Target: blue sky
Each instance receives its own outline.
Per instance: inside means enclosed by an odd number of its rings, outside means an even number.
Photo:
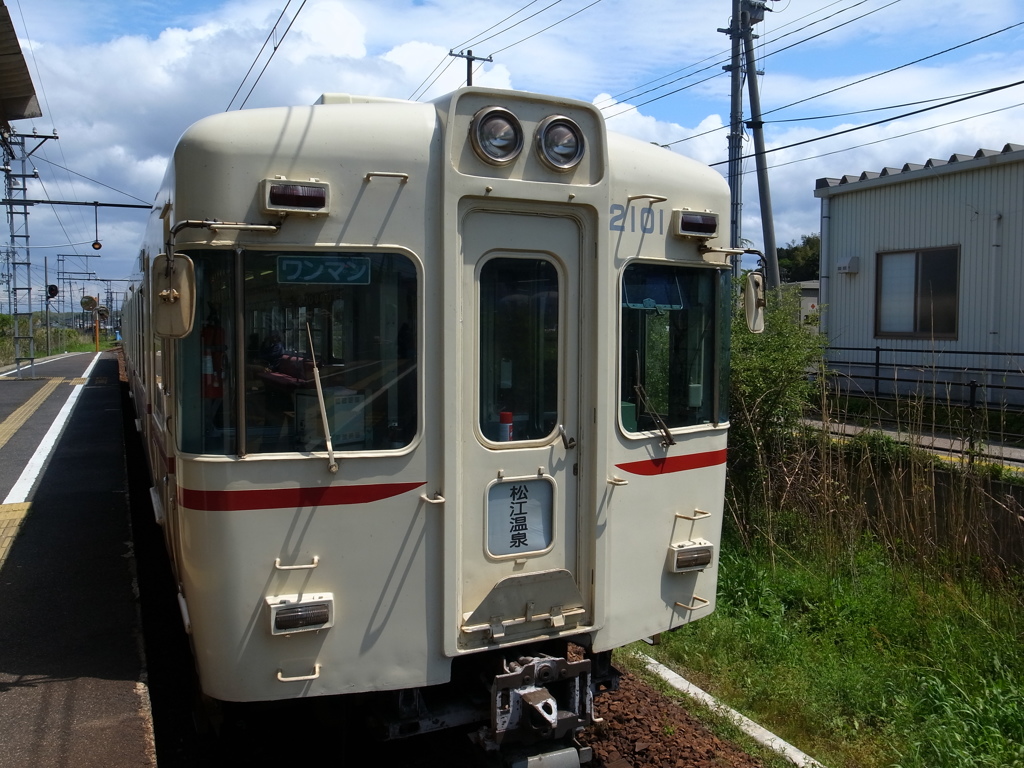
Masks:
[[[240,85],[243,98],[254,83],[243,78],[255,59],[258,72],[267,60],[256,56],[285,8],[275,39],[280,46],[245,106],[312,103],[321,93],[336,91],[428,99],[459,86],[466,72],[463,60],[448,62],[447,50],[467,47],[495,59],[474,75],[478,84],[551,93],[595,102],[605,110],[609,128],[662,144],[710,164],[725,161],[730,81],[721,68],[730,40],[717,29],[729,26],[731,0],[541,0],[494,4],[456,0],[45,0],[4,0],[21,40],[45,116],[14,124],[18,131],[60,134],[38,152],[41,181],[32,194],[68,201],[150,202],[177,137],[196,119],[226,109]],[[814,180],[990,148],[1024,142],[1024,85],[896,120],[891,118],[949,99],[1024,80],[1024,0],[780,0],[758,27],[759,83],[768,148],[810,142],[771,154],[770,178],[779,245],[819,229]],[[95,225],[91,208],[35,209],[31,220],[34,263],[49,252],[90,254]],[[126,278],[141,238],[144,216],[138,212],[104,208],[100,213],[101,259],[90,259],[90,267],[106,278]],[[762,240],[752,160],[744,189],[743,235],[759,248]],[[443,72],[428,91],[419,87],[439,63]],[[883,123],[825,140],[821,136],[878,121]]]

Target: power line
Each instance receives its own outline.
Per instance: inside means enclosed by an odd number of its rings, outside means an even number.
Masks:
[[[633,94],[634,98],[654,92],[671,84],[695,75],[729,61],[730,51],[726,50],[710,55],[699,61],[652,80],[611,96],[603,102],[611,105],[620,101],[623,96],[628,96],[631,92],[676,74],[714,59],[713,63],[697,71],[674,79],[668,82],[637,94]],[[828,20],[842,13],[853,9],[871,0],[861,0],[855,4],[839,10],[834,13],[791,31],[764,43],[769,44],[774,43],[790,35],[798,33],[811,26]],[[804,19],[813,14],[808,14],[779,27],[782,29]],[[842,0],[837,0],[826,8],[836,4]]]
[[[891,0],[891,2],[803,39],[762,55],[761,60],[827,34],[847,25],[890,7],[902,0]],[[666,93],[636,105],[629,105],[628,108],[606,117],[610,119],[638,108],[683,91],[717,77],[723,76],[723,72],[717,72],[713,76]],[[847,9],[843,9],[829,16],[787,33],[769,42],[773,43],[786,37],[804,30],[815,24],[832,18]],[[712,64],[688,75],[671,82],[675,82],[708,70],[730,60],[723,58]],[[640,96],[659,90],[663,85],[636,95]],[[868,0],[863,0],[850,8],[857,7]]]
[[[984,117],[1004,111],[1024,106],[1024,101],[1016,104],[1010,105],[985,112],[929,126],[900,134],[889,136],[869,142],[815,155],[775,164],[769,168],[776,168],[820,158],[886,142],[897,139],[978,118]]]
[[[451,65],[454,61],[448,56],[444,56],[424,79],[408,98],[411,100],[417,97],[417,93],[422,89],[422,94],[426,93]],[[531,0],[531,1],[503,19],[482,32],[451,48],[448,50],[462,49],[473,43],[478,38],[522,12],[540,0]],[[445,65],[441,72],[424,88],[424,84],[441,67],[443,63]]]
[[[510,30],[548,10],[556,5],[560,4],[564,0],[556,0],[549,5],[502,30],[482,39],[475,40],[471,41],[473,45],[479,45],[485,42],[501,35]]]
[[[928,55],[875,74],[860,79],[821,93],[767,111],[763,114],[768,114],[782,110],[828,94],[834,93],[838,91],[893,72],[950,52],[1015,28],[1024,25],[1024,20],[974,39]]]
[[[766,121],[766,124],[777,124],[793,122],[805,122],[866,114],[874,112],[896,109],[950,99],[956,99],[962,96],[977,95],[983,95],[989,91],[981,90],[905,103],[832,114]],[[723,125],[718,127],[659,145],[665,148],[724,130],[728,127]]]
[[[524,6],[488,28],[454,47],[454,49],[462,49],[484,41],[476,39],[494,29],[533,5],[540,0],[532,0]]]
[[[559,25],[588,9],[603,1],[601,0],[594,0],[591,3],[578,10],[558,21],[530,35],[493,52],[489,55],[493,56],[515,46],[520,44],[549,30],[554,27]]]
[[[993,93],[1024,84],[1024,80],[1018,81],[945,102],[862,125],[838,131],[820,136],[765,150],[764,155],[797,147],[854,132],[900,119],[912,116]],[[711,166],[721,165],[728,161],[719,161]],[[748,159],[754,156],[748,155],[742,159]]]
[[[538,16],[556,5],[560,4],[564,0],[556,0],[543,8],[493,34],[483,38],[478,35],[451,50],[461,49],[471,44],[477,46],[486,41],[493,39]],[[533,38],[570,19],[602,1],[603,0],[592,0],[594,1],[557,21],[523,38],[490,53],[489,58]],[[448,64],[424,87],[422,82],[416,89],[410,99],[414,97],[419,90],[424,95],[450,66],[453,61],[449,60]],[[534,0],[480,34],[484,34],[517,15],[538,0]],[[440,62],[426,77],[424,83],[440,66]],[[474,74],[480,70],[482,65],[472,70]]]
[[[271,53],[245,98],[239,106],[239,111],[243,108],[252,94],[285,38],[304,8],[307,0],[303,0],[301,4],[282,35],[280,40],[274,45]]]
[[[277,28],[291,3],[291,0],[287,0],[286,4],[269,32],[267,37],[239,85],[225,109],[225,112],[230,110],[231,106],[255,67],[259,59],[276,32]]]

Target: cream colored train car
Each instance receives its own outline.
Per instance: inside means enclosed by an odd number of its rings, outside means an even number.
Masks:
[[[721,234],[730,198],[720,174],[667,150],[609,132],[591,104],[519,92],[465,88],[428,104],[328,94],[315,105],[225,113],[199,121],[182,136],[155,204],[125,320],[132,384],[154,477],[153,503],[166,540],[203,692],[216,700],[239,702],[370,694],[360,709],[391,737],[474,723],[484,745],[569,739],[592,719],[593,693],[616,685],[610,650],[706,616],[715,606],[726,455],[730,287],[729,253]]]

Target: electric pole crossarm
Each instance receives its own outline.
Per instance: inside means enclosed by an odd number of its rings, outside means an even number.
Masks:
[[[472,81],[473,63],[476,61],[488,62],[489,63],[493,61],[492,57],[480,57],[474,56],[472,50],[456,53],[452,50],[450,50],[449,55],[455,57],[467,59],[467,87],[472,85]]]

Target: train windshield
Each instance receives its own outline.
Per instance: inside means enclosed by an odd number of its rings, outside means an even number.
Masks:
[[[692,426],[719,423],[727,420],[727,379],[730,319],[728,305],[730,278],[728,271],[663,264],[635,263],[625,269],[622,286],[621,315],[621,417],[624,430],[633,433]]]
[[[222,253],[191,253],[197,267],[197,305],[206,312],[201,326],[182,342],[183,449],[198,453],[236,453],[257,453],[324,450],[326,430],[313,370],[319,375],[331,442],[335,450],[398,450],[410,444],[417,431],[417,270],[407,255],[384,253],[246,251],[237,266],[242,291],[232,290],[237,276],[231,258]]]

